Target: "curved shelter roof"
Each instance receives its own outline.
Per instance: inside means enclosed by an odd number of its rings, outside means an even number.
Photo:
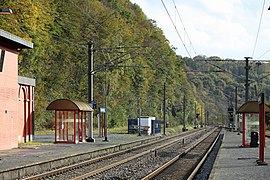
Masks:
[[[238,110],[237,109],[237,113],[259,113],[259,105],[257,101],[247,101],[247,102],[240,106]],[[270,112],[270,106],[269,106],[265,104],[265,112]]]
[[[50,103],[46,109],[47,110],[54,110],[71,111],[78,111],[76,110],[82,111],[86,111],[88,112],[93,111],[89,104],[79,101],[64,99],[58,99]]]

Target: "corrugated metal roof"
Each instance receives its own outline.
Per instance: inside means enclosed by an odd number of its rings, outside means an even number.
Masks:
[[[18,83],[20,84],[34,86],[36,85],[36,83],[35,79],[27,77],[19,76],[18,77]]]
[[[64,99],[58,99],[50,103],[46,109],[47,110],[60,110],[67,111],[69,110],[74,111],[72,110],[78,111],[76,110],[91,112],[89,111],[93,111],[89,104],[79,101]]]
[[[12,43],[17,45],[19,49],[20,48],[33,48],[33,43],[25,40],[24,39],[19,37],[15,35],[5,31],[1,29],[0,30],[0,38],[3,39],[4,39],[11,42]]]
[[[259,105],[257,101],[249,101],[240,106],[237,112],[238,113],[259,113]],[[270,108],[269,106],[265,104],[265,112],[270,112]]]

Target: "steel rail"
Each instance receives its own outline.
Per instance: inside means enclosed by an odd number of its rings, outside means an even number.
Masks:
[[[174,163],[174,162],[178,161],[181,157],[182,156],[186,153],[184,152],[182,152],[182,153],[178,155],[166,163],[162,166],[158,168],[143,178],[141,179],[144,180],[148,180],[153,178],[159,174]]]
[[[177,139],[159,146],[153,149],[148,150],[128,158],[122,160],[104,167],[90,172],[83,175],[77,177],[72,180],[83,180],[106,171],[112,168],[128,162],[141,157],[145,155],[149,154],[156,151],[156,150],[164,148],[172,145],[173,144],[177,143],[182,140],[182,139],[187,138],[194,135],[195,134],[199,133],[201,131],[196,131],[196,132],[189,134],[183,137],[179,137],[179,139]]]
[[[163,141],[167,141],[176,138],[184,139],[189,137],[204,130],[205,129],[199,129],[201,130],[187,132],[173,136],[162,139],[159,139],[154,141],[139,145],[135,147],[130,148],[123,150],[107,155],[99,157],[81,162],[71,165],[56,169],[32,176],[24,178],[22,179],[27,180],[41,179],[43,178],[52,176],[74,170],[93,163],[104,160],[105,159],[109,159],[109,158],[129,152],[133,150],[139,149],[147,146],[159,143]],[[175,140],[171,141],[169,142],[174,142]]]
[[[206,153],[198,164],[188,178],[188,180],[192,180],[202,166],[203,164],[206,160],[209,155],[212,151],[218,140],[220,136],[220,132],[219,131],[219,135],[218,135],[213,143]]]
[[[162,172],[167,168],[177,161],[182,157],[186,155],[187,153],[193,149],[199,144],[207,138],[212,134],[215,132],[216,128],[214,129],[206,135],[202,137],[199,139],[183,152],[178,155],[170,160],[162,166],[153,171],[143,178],[141,179],[143,180],[147,180],[152,179],[158,175]]]

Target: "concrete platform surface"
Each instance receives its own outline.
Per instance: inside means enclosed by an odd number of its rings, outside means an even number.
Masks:
[[[139,136],[135,134],[131,135],[132,134],[108,134],[108,142],[104,142],[104,137],[100,137],[94,136],[95,142],[91,142],[75,144],[65,144],[61,143],[55,144],[54,141],[54,135],[52,134],[50,135],[36,135],[34,141],[39,142],[43,142],[43,145],[37,145],[25,146],[13,149],[0,151],[0,172],[10,169],[23,166],[46,161],[77,154],[87,152],[94,151],[100,149],[105,148],[116,145],[123,144],[134,141],[142,139],[151,138],[154,136]],[[160,136],[158,133],[156,136]]]
[[[241,147],[242,138],[242,134],[240,135],[236,132],[231,132],[223,129],[224,135],[223,142],[220,149],[211,173],[209,179],[216,180],[264,180],[268,179],[270,180],[270,143],[268,142],[270,139],[266,138],[265,157],[265,162],[269,164],[269,165],[258,165],[256,161],[259,157],[259,147],[256,148],[246,147],[245,148]]]

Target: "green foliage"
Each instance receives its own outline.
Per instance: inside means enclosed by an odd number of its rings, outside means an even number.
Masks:
[[[201,103],[210,113],[211,119],[217,122],[221,123],[225,123],[227,119],[227,108],[231,106],[235,107],[235,91],[237,86],[237,107],[239,108],[245,101],[245,61],[237,61],[230,59],[221,59],[218,57],[212,57],[198,56],[193,59],[185,59],[186,67],[189,70],[195,71],[197,72],[188,73],[187,76],[191,83],[194,88],[194,90],[201,101]],[[269,74],[269,63],[264,63],[258,66],[258,63],[251,61],[249,63],[250,67],[249,76],[249,100],[257,101],[257,94],[261,92],[265,92],[266,100],[268,105],[270,98],[269,99],[270,88],[266,84],[270,80],[268,76]],[[217,70],[221,70],[225,72],[216,72]],[[204,71],[209,71],[206,73],[200,73]],[[269,118],[267,118],[267,122],[269,125]]]
[[[138,5],[131,3],[127,0],[36,0],[13,1],[5,0],[0,3],[4,7],[11,7],[15,14],[7,16],[0,16],[0,24],[1,28],[28,40],[34,42],[34,49],[21,51],[19,59],[19,75],[36,78],[37,84],[35,90],[35,121],[36,129],[53,129],[53,113],[45,111],[49,103],[58,98],[65,98],[87,102],[87,80],[88,74],[87,69],[88,57],[87,46],[90,41],[94,41],[94,68],[97,72],[94,76],[94,98],[97,102],[98,107],[105,107],[105,90],[109,89],[108,100],[108,117],[110,127],[127,126],[127,118],[136,118],[139,114],[138,108],[142,108],[142,115],[154,116],[158,119],[163,119],[163,86],[166,81],[166,88],[167,118],[171,125],[179,125],[183,118],[182,108],[183,96],[187,95],[187,121],[192,124],[194,117],[194,103],[196,97],[199,105],[205,100],[193,94],[198,92],[193,83],[190,84],[184,71],[184,61],[196,65],[193,61],[176,55],[162,31],[153,20],[147,18]],[[217,79],[207,77],[203,79],[194,80],[196,87],[205,88],[214,85]],[[223,77],[219,86],[223,86],[227,81]],[[105,76],[107,72],[108,82],[105,83]],[[109,49],[121,46],[126,48]],[[175,115],[171,115],[173,106]],[[231,86],[227,91],[232,90]],[[142,48],[133,48],[137,46]],[[199,64],[196,68],[200,68]]]

